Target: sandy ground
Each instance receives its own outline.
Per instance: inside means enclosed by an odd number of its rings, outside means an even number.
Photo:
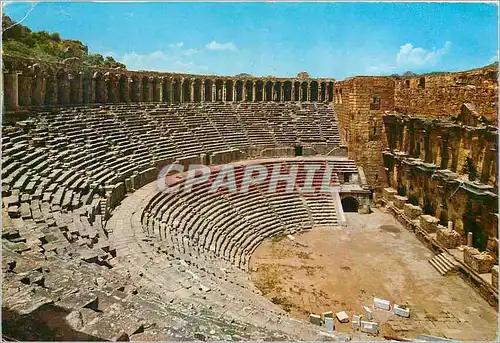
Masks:
[[[458,275],[441,276],[427,261],[434,256],[413,234],[402,227],[391,215],[376,209],[373,213],[366,215],[346,213],[348,227],[343,229],[334,227],[318,228],[296,235],[293,241],[285,237],[276,237],[267,241],[258,247],[252,258],[252,280],[267,298],[286,309],[292,316],[308,320],[308,313],[336,312],[346,311],[352,319],[352,314],[363,314],[362,305],[372,307],[374,320],[381,324],[379,338],[385,335],[410,338],[414,338],[419,334],[430,334],[460,340],[494,340],[497,336],[498,313]],[[408,320],[383,310],[373,310],[373,297],[383,298],[410,308],[411,316]],[[353,339],[375,339],[352,331],[352,323],[341,324],[336,321],[336,330],[353,334]]]

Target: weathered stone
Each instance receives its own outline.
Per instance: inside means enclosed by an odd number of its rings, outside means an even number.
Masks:
[[[436,232],[439,220],[431,215],[424,214],[422,215],[421,215],[419,219],[420,221],[420,226],[424,231],[428,233],[432,233]]]
[[[345,323],[349,322],[349,317],[345,311],[340,311],[342,312],[338,312],[335,314],[337,319],[340,323]]]
[[[390,301],[374,297],[374,308],[377,308],[389,311],[390,309]]]
[[[442,245],[446,248],[450,249],[455,248],[461,245],[462,238],[460,234],[456,231],[450,231],[446,228],[441,228],[436,231],[436,240]]]
[[[405,203],[407,204],[404,204],[404,211],[405,215],[409,217],[411,220],[415,220],[419,216],[422,214],[422,209],[418,206],[413,205],[409,203]]]
[[[408,199],[407,197],[396,195],[394,195],[394,204],[398,209],[403,210],[406,203],[407,203]]]
[[[492,277],[491,275],[492,280],[492,284],[495,289],[498,289],[498,271],[499,267],[500,266],[496,265],[492,267],[491,271]]]
[[[471,267],[474,270],[479,273],[488,273],[491,269],[495,263],[494,259],[489,253],[485,252],[481,252],[477,249],[472,247],[464,247],[464,263]]]

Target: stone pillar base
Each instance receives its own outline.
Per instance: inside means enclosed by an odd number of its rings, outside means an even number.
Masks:
[[[461,236],[458,232],[454,231],[451,231],[446,228],[442,228],[437,230],[437,234],[436,238],[438,242],[444,246],[445,248],[450,249],[458,247],[461,243]]]

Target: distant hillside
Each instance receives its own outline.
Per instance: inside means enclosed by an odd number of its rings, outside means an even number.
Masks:
[[[79,63],[90,66],[94,66],[110,68],[120,68],[127,69],[124,64],[116,61],[110,56],[104,57],[99,54],[88,54],[88,47],[78,40],[66,40],[61,38],[57,32],[49,33],[46,31],[32,31],[27,27],[21,24],[13,26],[16,23],[9,17],[3,14],[2,19],[3,43],[3,49],[2,54],[17,57],[31,58],[38,59],[48,62],[63,62],[69,59],[73,61],[78,60]]]

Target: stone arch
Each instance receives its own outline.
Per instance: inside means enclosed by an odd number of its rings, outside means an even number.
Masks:
[[[301,97],[300,101],[304,101],[302,102],[308,101],[308,83],[305,81],[301,83]]]
[[[328,84],[327,101],[332,103],[334,95],[334,83],[330,81]]]
[[[300,82],[297,81],[293,83],[294,93],[294,98],[291,100],[296,101],[300,101],[300,89],[301,85]]]
[[[219,79],[217,79],[215,83],[215,101],[220,102],[218,101],[223,101],[223,80]]]
[[[172,81],[172,101],[176,103],[180,103],[182,101],[181,96],[181,79],[177,78],[174,78]]]
[[[151,86],[152,84],[152,89],[151,94],[152,92],[152,97],[151,97],[153,102],[160,102],[162,94],[161,93],[161,81],[159,77],[152,77]]]
[[[208,79],[207,78],[204,82],[204,95],[205,101],[209,102],[213,101],[212,92],[213,86],[214,88],[213,81],[214,80]]]
[[[227,80],[226,83],[226,101],[234,101],[233,93],[234,91],[234,81],[232,80]]]
[[[94,84],[94,89],[95,95],[94,102],[97,103],[105,103],[106,101],[106,90],[105,85],[104,78],[101,72],[95,72],[93,76]]]
[[[142,97],[141,88],[142,83],[138,76],[136,75],[135,75],[131,77],[131,98],[133,102],[140,102],[142,101]]]
[[[265,94],[264,101],[272,101],[273,99],[273,84],[271,81],[267,81],[265,84],[265,89],[264,96]]]
[[[182,84],[181,88],[182,96],[182,102],[190,102],[191,84],[191,83],[190,79],[186,78],[185,78],[183,79],[182,80]]]
[[[263,101],[264,97],[264,85],[263,81],[259,80],[257,81],[256,82],[255,91],[256,93],[255,97],[256,101]]]
[[[244,89],[243,81],[239,80],[237,80],[235,84],[235,101],[242,101],[243,99],[243,87]]]
[[[68,73],[67,71],[63,69],[59,69],[56,74],[57,84],[57,104],[68,104],[69,102],[69,82]]]
[[[275,82],[274,87],[274,101],[278,101],[277,102],[281,101],[282,97],[282,83],[278,81],[279,82]]]
[[[172,93],[172,81],[170,78],[166,77],[164,77],[163,80],[163,85],[162,89],[163,97],[162,95],[163,102],[172,102],[172,97],[171,99]]]
[[[358,212],[359,207],[359,203],[357,199],[355,197],[351,196],[344,196],[341,201],[342,207],[344,212]]]
[[[321,89],[319,96],[318,101],[322,102],[326,102],[327,100],[327,91],[328,93],[327,87],[327,83],[325,82],[321,82],[320,84],[321,86],[320,91]]]
[[[290,81],[286,81],[284,82],[283,91],[283,100],[286,101],[292,101],[292,84]]]
[[[83,72],[79,71],[75,71],[74,73],[70,75],[69,79],[69,100],[71,104],[81,104],[83,100],[82,97],[82,90]]]
[[[119,102],[124,103],[128,102],[129,100],[129,80],[127,76],[125,75],[119,75],[118,81],[119,95]]]
[[[248,80],[244,82],[245,86],[245,101],[247,102],[251,102],[253,98],[253,82],[254,81]]]
[[[119,97],[117,93],[117,89],[118,89],[117,85],[117,81],[115,75],[109,72],[108,72],[104,75],[105,79],[105,81],[107,94],[107,102],[110,103],[115,103],[119,102]]]
[[[312,102],[314,102],[318,101],[318,82],[316,81],[312,81],[310,84],[310,99],[308,99]]]
[[[150,81],[151,81],[150,77],[146,76],[143,76],[141,79],[141,86],[142,90],[141,94],[141,98],[143,102],[150,102],[151,100],[151,90],[152,86]]]
[[[202,89],[202,80],[198,78],[194,80],[193,85],[193,98],[195,102],[201,102],[202,100],[201,87]]]
[[[83,92],[82,90],[83,102],[85,104],[92,103],[93,101],[93,94],[94,96],[93,89],[93,80],[91,72],[87,70],[83,74]]]

